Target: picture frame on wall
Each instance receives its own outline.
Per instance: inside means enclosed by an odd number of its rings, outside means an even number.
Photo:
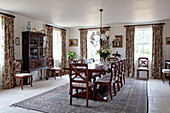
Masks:
[[[78,46],[78,39],[69,39],[69,46]]]
[[[113,49],[115,47],[122,47],[122,35],[116,35],[114,40],[112,41],[112,45]]]
[[[166,37],[166,45],[170,45],[170,37]]]
[[[15,45],[19,45],[18,46],[20,45],[20,41],[19,37],[16,37],[15,40]]]

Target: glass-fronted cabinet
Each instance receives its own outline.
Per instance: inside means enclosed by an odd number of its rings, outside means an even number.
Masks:
[[[22,51],[23,67],[23,71],[28,72],[40,69],[47,68],[46,51],[46,34],[33,32],[27,31],[23,32],[22,33]]]

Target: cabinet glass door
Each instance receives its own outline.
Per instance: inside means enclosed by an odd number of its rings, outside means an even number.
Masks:
[[[38,57],[38,37],[36,36],[30,36],[30,58],[33,59],[37,59]]]
[[[42,59],[46,58],[46,37],[39,37],[39,58]]]

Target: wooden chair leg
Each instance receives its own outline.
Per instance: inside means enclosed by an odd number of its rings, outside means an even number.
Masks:
[[[116,92],[115,83],[113,83],[113,86],[114,94],[116,97]]]
[[[164,73],[162,73],[162,78],[163,84],[165,79],[164,77]]]
[[[117,80],[117,84],[118,92],[120,89],[119,84],[119,80]]]
[[[33,79],[32,75],[31,77],[31,82],[30,80],[31,87],[33,87],[32,83]]]
[[[53,74],[55,81],[56,79],[56,71],[54,71]]]
[[[123,83],[122,76],[120,77],[121,87],[123,87]]]
[[[139,79],[139,71],[137,71],[137,79]]]
[[[94,101],[95,100],[95,96],[97,85],[96,83],[94,86],[93,97]]]
[[[110,95],[112,101],[112,95],[111,86],[111,82],[109,85]]]
[[[76,89],[76,94],[78,100],[78,89]]]
[[[86,96],[86,107],[88,107],[88,101],[89,91],[87,87]]]
[[[60,71],[60,76],[62,79],[62,71],[60,69],[59,73]]]
[[[72,105],[72,88],[70,88],[70,105]]]
[[[21,88],[23,91],[23,78],[21,78]]]
[[[149,79],[149,71],[147,71],[147,79]]]
[[[125,75],[123,75],[123,80],[125,85]]]

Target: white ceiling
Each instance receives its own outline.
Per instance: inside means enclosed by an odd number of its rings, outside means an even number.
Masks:
[[[144,23],[155,22],[165,20],[169,20],[170,18],[170,0],[0,0],[0,9],[6,10],[11,12],[43,21],[47,23],[59,26],[66,27],[75,27],[92,26],[96,26],[100,24],[100,14],[99,9],[102,8],[104,9],[103,16],[103,24],[107,25],[112,24],[127,24]]]

